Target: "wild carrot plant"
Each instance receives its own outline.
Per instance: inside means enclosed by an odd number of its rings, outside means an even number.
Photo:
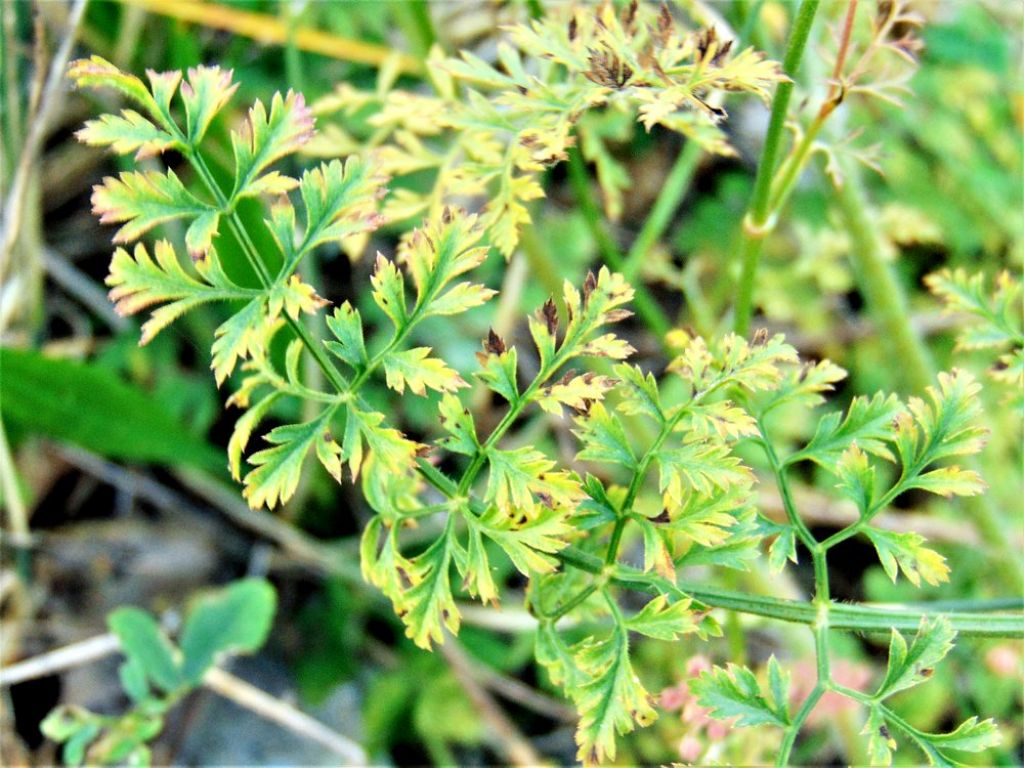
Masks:
[[[879,516],[896,501],[975,496],[986,490],[978,471],[961,463],[983,448],[978,382],[963,369],[940,373],[922,393],[857,395],[844,409],[819,411],[847,372],[827,360],[803,360],[782,335],[748,331],[759,250],[811,154],[823,123],[848,95],[889,89],[868,77],[879,56],[910,57],[917,20],[898,3],[880,3],[865,43],[850,35],[858,4],[851,2],[827,95],[808,127],[794,127],[793,149],[778,163],[790,95],[818,3],[804,0],[783,66],[708,29],[686,30],[667,6],[561,8],[508,30],[492,64],[470,53],[448,59],[436,48],[429,59],[430,90],[398,88],[386,68],[372,93],[343,84],[311,108],[293,91],[255,104],[232,134],[233,172],[226,182],[212,173],[205,150],[208,131],[237,89],[230,71],[210,66],[136,77],[97,57],[74,62],[68,74],[79,87],[113,89],[129,102],[124,110],[86,122],[79,139],[146,162],[144,170],[125,171],[95,187],[92,206],[102,222],[119,225],[107,284],[121,314],[146,313],[142,344],[196,306],[222,302],[232,314],[215,330],[209,365],[238,413],[226,462],[250,507],[274,509],[294,498],[304,472],[318,464],[340,483],[356,483],[371,514],[361,536],[361,573],[391,601],[409,639],[427,650],[459,631],[466,600],[496,605],[519,599],[537,620],[535,658],[578,709],[577,759],[593,764],[616,759],[618,737],[653,723],[659,712],[634,660],[638,641],[719,636],[719,610],[805,625],[813,635],[816,679],[806,695],[793,704],[786,661],[715,666],[690,682],[695,699],[715,717],[740,726],[770,725],[782,732],[776,763],[787,764],[814,708],[828,692],[854,700],[865,714],[863,736],[871,763],[889,764],[898,746],[912,745],[935,765],[998,743],[996,722],[972,716],[945,733],[920,730],[891,707],[892,695],[924,684],[958,637],[1021,637],[1020,614],[873,606],[832,599],[829,558],[836,546],[854,537],[873,547],[887,577],[938,586],[949,578],[947,561],[920,535],[879,525]],[[771,122],[742,241],[735,333],[702,335],[676,328],[657,341],[668,352],[664,364],[638,366],[627,320],[638,305],[644,323],[662,313],[641,278],[632,286],[613,262],[564,287],[527,318],[528,342],[516,344],[493,330],[482,341],[475,365],[443,358],[422,332],[426,321],[439,318],[456,334],[456,317],[489,303],[497,292],[473,276],[487,258],[512,257],[533,217],[529,204],[544,195],[544,171],[577,151],[595,167],[607,216],[619,217],[631,179],[605,143],[625,123],[675,132],[708,153],[731,154],[721,99],[734,91],[772,101]],[[981,280],[958,272],[933,275],[928,284],[947,303],[980,319],[963,337],[963,346],[999,348],[995,376],[1020,390],[1020,286],[1005,276],[989,298]],[[411,222],[393,255],[377,253],[368,289],[379,324],[348,300],[335,307],[301,276],[304,259],[324,245],[343,245],[355,255],[383,222]],[[719,587],[689,574],[746,570],[758,561],[774,575],[807,558],[813,567],[813,596],[805,602]],[[869,691],[844,687],[833,675],[835,637],[841,633],[888,634],[887,671]],[[854,521],[823,537],[804,520],[790,480],[797,473],[820,473],[831,495],[856,509]],[[369,137],[348,136],[334,125],[318,135],[313,121],[370,107]],[[247,199],[260,201],[275,251],[267,254],[238,209]],[[301,152],[346,156],[317,163],[293,179],[276,166]],[[403,432],[403,413],[413,402],[437,428],[423,437]],[[251,274],[232,274],[219,255],[227,235],[239,245]],[[574,442],[566,453],[522,436],[526,423]],[[759,490],[775,485],[785,514],[776,520],[761,510]],[[473,412],[466,389],[484,388],[501,417]],[[785,422],[810,413],[816,426],[796,446]],[[184,224],[183,243],[145,238],[172,220]],[[430,183],[387,190],[388,179],[427,171]],[[429,521],[429,537],[410,544],[406,533]],[[93,751],[95,759],[121,760],[123,753]]]

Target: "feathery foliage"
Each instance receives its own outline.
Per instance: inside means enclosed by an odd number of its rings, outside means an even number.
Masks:
[[[597,168],[609,215],[620,210],[624,173],[604,146],[601,120],[612,113],[681,133],[713,153],[730,153],[714,94],[741,90],[764,98],[784,78],[777,65],[750,49],[736,52],[712,30],[683,31],[668,9],[636,4],[574,9],[512,28],[494,66],[470,54],[450,60],[431,53],[432,94],[394,89],[385,69],[375,94],[343,85],[312,109],[293,91],[255,104],[231,138],[234,172],[226,185],[212,177],[201,148],[212,122],[225,112],[236,88],[231,73],[212,66],[135,78],[98,57],[73,63],[69,74],[79,86],[118,90],[133,107],[88,122],[79,139],[140,160],[179,152],[189,170],[126,171],[97,185],[92,204],[101,222],[119,224],[108,282],[116,309],[125,316],[147,311],[142,344],[195,307],[218,301],[233,313],[215,330],[210,367],[240,412],[228,445],[228,468],[252,508],[276,508],[293,500],[305,474],[318,464],[336,481],[357,483],[372,514],[360,535],[361,574],[389,599],[412,644],[428,650],[460,630],[466,599],[497,605],[508,596],[505,573],[523,577],[526,604],[538,621],[534,656],[578,709],[577,758],[589,764],[616,759],[619,736],[653,723],[658,713],[631,651],[639,637],[662,642],[721,634],[711,610],[720,606],[811,624],[817,641],[819,685],[799,710],[790,701],[790,673],[773,656],[761,674],[738,663],[703,674],[691,687],[714,717],[784,729],[788,753],[821,693],[832,689],[866,705],[870,755],[885,763],[894,748],[890,725],[940,763],[947,749],[985,749],[996,740],[992,721],[969,720],[950,735],[916,731],[883,702],[892,694],[921,682],[950,649],[953,620],[928,618],[910,645],[893,629],[887,675],[874,696],[843,689],[829,675],[829,620],[842,613],[851,629],[878,630],[876,613],[830,600],[826,553],[846,539],[862,534],[874,546],[885,574],[934,585],[949,579],[945,560],[916,533],[896,533],[873,524],[883,510],[912,490],[952,497],[979,494],[985,486],[975,471],[948,462],[981,451],[977,383],[962,370],[941,375],[924,397],[856,396],[844,411],[822,415],[803,446],[781,457],[769,430],[776,413],[812,411],[846,374],[829,361],[802,364],[793,345],[764,331],[711,338],[676,329],[665,340],[670,359],[662,371],[627,362],[636,350],[615,325],[629,319],[634,292],[623,276],[603,266],[530,314],[520,348],[490,330],[472,368],[421,342],[424,321],[454,317],[486,304],[497,292],[471,277],[493,248],[508,258],[530,216],[526,203],[542,196],[541,173],[577,144]],[[214,610],[173,646],[149,618],[125,617],[126,687],[135,701],[149,702],[143,683],[173,695],[198,682],[213,659],[208,634],[238,626]],[[331,304],[299,276],[303,259],[332,243],[356,252],[385,219],[423,219],[404,235],[394,257],[376,254],[365,304]],[[799,546],[813,559],[816,593],[813,606],[706,590],[678,578],[691,565],[747,570],[763,550],[773,571],[797,561]],[[994,300],[961,275],[932,278],[933,290],[985,321],[966,344],[1020,348],[1018,289],[1004,279]],[[858,519],[823,541],[814,537],[794,505],[787,474],[805,461],[834,479],[835,494],[854,503]],[[312,115],[375,105],[370,142],[327,134],[348,158],[320,163],[295,179],[274,166],[301,151],[324,152]],[[119,720],[54,717],[49,730],[79,760],[103,728],[121,728]],[[569,426],[576,443],[555,455],[545,443],[513,439],[514,428],[535,416]],[[759,476],[741,443],[761,448],[786,510],[783,523],[759,513]],[[260,254],[237,209],[248,198],[259,202],[278,254]],[[251,279],[228,275],[219,253],[229,232],[247,258]],[[415,438],[403,432],[402,405],[413,400],[437,428]],[[384,192],[388,178],[428,170],[434,174],[426,192]],[[148,247],[142,237],[173,220],[184,225],[183,251],[163,237]],[[474,412],[467,390],[475,387],[499,404],[501,416],[493,422]],[[88,759],[143,759],[145,738]],[[478,216],[452,206],[454,197],[487,199]],[[585,627],[582,639],[568,635],[558,621],[571,613]],[[627,610],[626,591],[646,594],[640,610]],[[428,536],[411,541],[407,533],[426,520]],[[312,331],[312,317],[323,317],[326,339]],[[363,320],[371,299],[382,321]],[[132,732],[155,734],[149,718]]]

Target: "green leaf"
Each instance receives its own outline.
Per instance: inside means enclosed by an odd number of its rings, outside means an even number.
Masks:
[[[257,100],[249,111],[248,119],[241,132],[232,132],[232,143],[236,166],[234,187],[230,199],[265,194],[280,194],[296,185],[293,180],[285,181],[277,172],[258,178],[268,167],[286,155],[295,152],[313,137],[314,129],[314,119],[302,95],[291,91],[283,98],[279,92],[273,96],[269,113],[263,103]]]
[[[125,108],[119,115],[107,114],[86,122],[84,127],[75,134],[78,140],[90,146],[109,146],[115,153],[124,155],[136,152],[135,160],[140,161],[160,154],[168,150],[180,150],[183,146],[174,136],[155,125],[136,111]]]
[[[868,736],[868,755],[870,759],[871,765],[889,766],[892,762],[892,752],[897,748],[897,744],[892,735],[884,716],[882,707],[875,705],[869,707],[867,720],[861,734]]]
[[[447,393],[441,400],[438,409],[441,428],[448,432],[448,436],[438,440],[438,444],[443,446],[446,450],[465,455],[471,456],[475,455],[480,446],[476,433],[473,417],[463,405],[457,396]]]
[[[119,678],[125,692],[133,702],[140,703],[147,699],[151,693],[147,680],[146,671],[141,662],[136,659],[130,659],[119,666]]]
[[[232,83],[233,71],[214,66],[200,66],[189,68],[186,80],[180,85],[180,96],[185,107],[186,121],[186,134],[192,146],[197,146],[203,139],[213,118],[222,110],[238,88],[238,83]]]
[[[675,564],[672,551],[670,531],[646,518],[640,518],[635,521],[640,526],[644,547],[644,557],[643,568],[645,572],[655,571],[660,575],[671,580],[675,580]]]
[[[781,715],[786,721],[790,723],[789,706],[789,689],[791,677],[790,673],[782,669],[774,655],[771,655],[767,664],[768,684],[775,711]]]
[[[771,572],[776,573],[781,572],[784,568],[787,560],[794,563],[798,562],[796,547],[796,537],[794,528],[790,525],[776,523],[763,517],[758,516],[758,532],[765,536],[776,536],[769,548],[768,566]]]
[[[494,352],[487,354],[481,355],[483,369],[473,374],[490,389],[510,403],[516,402],[519,397],[517,382],[517,352],[514,346],[498,353]]]
[[[933,586],[948,581],[949,568],[945,563],[945,558],[936,552],[923,546],[925,538],[913,532],[899,533],[873,528],[865,528],[864,531],[875,547],[884,570],[891,580],[895,583],[898,569],[903,571],[905,577],[915,586],[919,586],[922,579]]]
[[[155,226],[183,218],[193,218],[209,213],[217,213],[215,209],[202,202],[186,189],[172,169],[165,173],[157,171],[122,172],[118,178],[106,177],[101,185],[94,187],[92,198],[93,212],[103,224],[124,223],[114,236],[114,243],[129,243],[137,240]]]
[[[872,512],[874,507],[875,471],[869,460],[868,455],[861,450],[855,441],[838,459],[830,469],[838,476],[839,482],[837,487],[843,495],[853,501],[862,515],[866,515]]]
[[[383,359],[387,386],[402,394],[407,386],[413,394],[424,396],[427,388],[440,392],[451,392],[461,387],[469,386],[460,376],[440,359],[430,357],[431,347],[417,347],[407,350],[390,352]]]
[[[109,615],[107,621],[109,628],[118,638],[122,650],[131,664],[135,665],[162,691],[169,693],[181,686],[184,681],[176,655],[176,651],[153,618],[145,612],[135,608],[119,608]]]
[[[331,242],[340,242],[351,236],[376,229],[382,220],[377,210],[378,201],[385,191],[386,177],[379,172],[375,164],[363,162],[351,157],[345,164],[335,160],[304,172],[299,183],[300,193],[305,207],[306,229],[302,241],[300,252]],[[281,239],[286,239],[285,253],[290,247],[294,229],[293,224],[288,231],[274,232]]]
[[[641,610],[625,621],[625,625],[628,629],[653,638],[669,641],[674,640],[679,636],[697,631],[697,624],[693,613],[690,609],[691,601],[687,599],[682,599],[670,604],[666,595],[659,595],[648,602]]]
[[[904,409],[896,396],[877,393],[870,398],[857,396],[851,401],[844,418],[839,412],[827,414],[819,421],[814,435],[805,448],[789,458],[785,464],[790,464],[800,460],[810,460],[831,471],[839,457],[855,443],[863,452],[892,461],[893,457],[885,442],[892,439],[894,420]]]
[[[624,398],[618,408],[624,415],[644,415],[659,423],[665,420],[664,411],[660,402],[660,397],[656,380],[651,372],[645,375],[639,367],[625,364],[614,365],[613,371],[622,383],[619,391]]]
[[[65,744],[62,757],[64,764],[68,766],[79,766],[84,764],[87,756],[87,750],[94,740],[101,734],[101,723],[95,722],[85,722],[77,731],[70,735]]]
[[[336,340],[324,342],[330,352],[357,371],[364,369],[369,361],[366,350],[360,313],[347,300],[336,309],[326,320],[328,328]]]
[[[272,586],[263,579],[245,579],[199,598],[192,605],[185,620],[180,645],[184,659],[182,672],[188,681],[197,684],[219,655],[227,653],[250,653],[259,649],[264,643],[271,626],[276,607],[276,595]]]
[[[113,255],[106,283],[111,289],[109,295],[120,315],[131,315],[155,304],[163,305],[151,313],[151,317],[143,326],[140,344],[146,344],[158,333],[181,315],[204,303],[212,301],[250,298],[254,294],[231,283],[221,271],[215,255],[211,252],[204,261],[197,265],[201,270],[198,277],[193,277],[185,271],[168,240],[159,240],[154,247],[155,262],[143,244],[137,244],[132,255],[122,248],[118,248]]]
[[[775,700],[777,690],[785,690],[788,684],[781,672],[777,669],[769,674],[771,700],[763,693],[754,673],[745,667],[730,664],[725,668],[715,667],[689,684],[701,705],[711,710],[711,715],[717,719],[736,718],[735,725],[740,727],[769,724],[785,728],[789,723],[788,702]]]
[[[535,655],[537,660],[547,671],[553,684],[560,687],[570,695],[580,687],[586,680],[584,673],[580,670],[569,646],[555,628],[554,623],[550,621],[540,621],[535,638]]]
[[[219,326],[214,333],[214,339],[211,350],[211,366],[218,386],[222,385],[231,374],[239,360],[260,355],[264,352],[268,339],[269,325],[266,313],[266,300],[263,296],[253,299]]]
[[[574,651],[575,662],[589,679],[571,694],[574,698],[580,717],[576,734],[578,749],[577,758],[591,764],[614,759],[616,752],[616,733],[621,735],[633,731],[637,724],[645,728],[657,718],[657,712],[651,705],[651,698],[634,671],[629,657],[627,640],[624,632],[616,631],[606,640],[588,639]]]
[[[888,664],[885,677],[875,693],[875,700],[882,700],[900,691],[917,685],[931,677],[934,667],[951,651],[956,634],[948,620],[939,617],[932,620],[923,619],[916,635],[909,648],[901,634],[894,629],[891,635]]]
[[[249,461],[255,468],[246,475],[243,494],[251,507],[255,510],[265,506],[271,508],[290,499],[297,489],[304,461],[310,450],[329,428],[336,406],[325,409],[318,417],[304,423],[277,427],[265,436],[265,440],[273,445],[250,456]]]
[[[223,454],[192,433],[168,414],[165,408],[147,392],[118,378],[113,372],[99,365],[49,357],[35,351],[1,348],[0,367],[3,377],[3,395],[0,399],[0,411],[5,423],[32,433],[73,444],[108,458],[218,469],[223,466]]]
[[[617,415],[607,410],[601,402],[593,402],[587,411],[577,417],[575,421],[578,429],[573,431],[584,447],[577,455],[577,460],[619,464],[631,470],[637,469],[638,463],[622,424]]]
[[[977,717],[972,717],[962,723],[952,732],[944,734],[928,734],[926,738],[935,748],[950,749],[969,752],[980,752],[998,745],[1001,739],[996,723],[991,719],[979,721]]]

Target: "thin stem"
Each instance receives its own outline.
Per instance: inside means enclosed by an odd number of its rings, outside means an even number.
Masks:
[[[790,725],[786,728],[776,761],[775,766],[785,766],[789,764],[790,756],[797,737],[801,728],[826,690],[825,686],[819,681],[805,700]]]
[[[779,460],[762,421],[758,418],[757,425],[761,438],[760,443],[767,457],[772,471],[776,479],[785,512],[797,535],[808,551],[813,552],[819,548],[819,544],[798,513],[795,507],[785,468]]]
[[[632,284],[642,268],[643,263],[654,245],[666,230],[674,213],[688,189],[702,155],[702,149],[697,142],[690,140],[685,144],[668,174],[649,214],[646,218],[626,257],[621,270],[626,281]]]
[[[239,242],[248,262],[259,278],[265,289],[271,287],[274,281],[254,244],[235,210],[230,207],[227,200],[199,152],[194,149],[186,154],[190,162],[224,213],[229,225]],[[341,393],[350,392],[350,387],[335,365],[330,361],[322,347],[313,337],[311,333],[300,320],[293,318],[288,313],[284,313],[284,318],[305,346],[333,386]]]
[[[791,80],[779,84],[773,97],[770,119],[764,147],[755,178],[754,192],[744,222],[740,249],[742,270],[737,290],[734,330],[741,335],[747,335],[752,315],[753,291],[763,240],[771,228],[769,209],[771,182],[777,164],[784,132],[785,121],[794,84]],[[803,0],[798,11],[790,37],[783,65],[784,72],[791,78],[795,76],[799,68],[820,0]]]
[[[592,583],[586,587],[566,602],[545,618],[551,621],[556,621],[569,613],[588,599],[598,588],[596,583]]]
[[[21,489],[18,482],[16,467],[2,419],[0,419],[0,486],[2,490],[4,505],[6,509],[10,532],[10,540],[15,547],[28,549],[31,545],[31,539],[28,510],[23,499]]]

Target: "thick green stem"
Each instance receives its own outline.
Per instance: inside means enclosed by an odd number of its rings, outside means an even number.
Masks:
[[[829,628],[837,630],[888,634],[893,629],[916,633],[922,619],[943,615],[962,636],[1024,638],[1024,615],[1003,613],[985,614],[973,612],[934,610],[926,604],[894,608],[828,602],[825,606]],[[812,603],[736,592],[710,587],[703,583],[671,582],[655,575],[618,564],[613,573],[611,582],[628,589],[654,595],[667,592],[683,596],[689,596],[706,605],[799,624],[812,625],[819,621],[822,608]],[[606,566],[601,558],[570,546],[555,555],[563,563],[596,575],[603,573]]]
[[[744,221],[740,244],[741,274],[737,290],[734,330],[742,336],[748,332],[753,310],[753,293],[757,269],[764,238],[771,229],[770,201],[772,180],[778,162],[793,85],[792,80],[778,84],[772,103],[770,119],[764,147],[756,174],[753,196]],[[792,78],[798,71],[820,0],[803,0],[794,22],[783,64],[785,74]]]

